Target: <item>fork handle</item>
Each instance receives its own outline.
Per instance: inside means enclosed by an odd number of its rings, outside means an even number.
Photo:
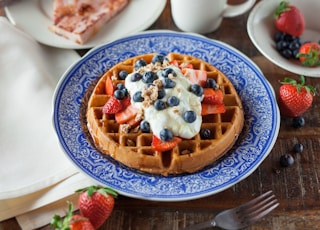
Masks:
[[[211,221],[208,221],[197,224],[187,227],[181,230],[198,230],[210,227],[215,227],[216,225],[215,221],[213,220],[209,220]]]

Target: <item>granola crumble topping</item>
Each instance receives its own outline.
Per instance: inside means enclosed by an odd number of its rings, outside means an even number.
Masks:
[[[152,105],[153,104],[156,99],[157,101],[158,93],[158,86],[154,85],[150,85],[148,88],[144,88],[141,95],[144,99],[143,104],[144,107],[148,107]]]
[[[129,133],[131,126],[132,125],[126,124],[121,124],[119,127],[119,131],[122,135],[123,134]]]

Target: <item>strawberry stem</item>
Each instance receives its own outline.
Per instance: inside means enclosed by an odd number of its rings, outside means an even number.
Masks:
[[[69,226],[69,224],[73,216],[73,205],[72,203],[68,201],[68,210],[64,218],[56,214],[53,217],[50,223],[52,227],[56,228],[54,229],[57,230],[65,230],[70,229]]]
[[[287,1],[281,1],[277,8],[275,12],[275,18],[278,18],[283,12],[290,11],[289,4]]]
[[[298,58],[300,58],[301,57],[305,59],[302,61],[302,65],[309,67],[318,66],[320,65],[320,61],[319,57],[320,53],[319,50],[315,49],[316,48],[311,48],[309,52],[310,53],[299,53],[295,56]]]
[[[302,82],[298,83],[296,80],[289,78],[285,78],[283,82],[279,82],[282,84],[289,84],[295,86],[297,89],[298,93],[300,92],[302,88],[306,88],[305,89],[307,92],[313,94],[311,95],[315,95],[316,93],[316,89],[312,86],[311,85],[307,86],[305,84],[305,78],[302,74],[300,77],[300,81]]]
[[[99,192],[104,195],[106,195],[108,194],[116,198],[118,196],[117,192],[110,188],[106,187],[91,185],[93,186],[91,186],[76,190],[75,192],[79,193],[87,191],[89,197],[91,197],[94,192]]]

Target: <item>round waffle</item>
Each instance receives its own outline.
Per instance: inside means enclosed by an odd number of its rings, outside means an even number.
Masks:
[[[87,123],[89,131],[97,148],[103,153],[109,155],[116,160],[131,168],[150,173],[166,175],[172,174],[191,173],[197,171],[214,162],[226,153],[234,144],[243,128],[244,118],[243,110],[241,101],[234,87],[228,78],[215,67],[204,61],[192,56],[175,53],[171,53],[166,56],[169,61],[174,61],[176,65],[182,66],[192,64],[193,68],[199,70],[206,70],[208,78],[213,78],[224,94],[223,103],[225,107],[225,112],[216,114],[203,115],[201,118],[200,129],[210,129],[210,137],[202,138],[198,132],[192,138],[183,138],[173,149],[163,152],[156,150],[152,147],[153,135],[152,131],[146,133],[141,131],[138,124],[133,126],[121,124],[117,122],[114,114],[107,114],[103,112],[103,108],[106,103],[112,96],[107,94],[106,84],[107,78],[111,79],[114,86],[120,83],[125,84],[125,80],[121,80],[119,76],[120,71],[124,70],[128,73],[135,72],[135,63],[139,60],[143,59],[147,64],[151,63],[155,54],[147,54],[134,57],[117,64],[106,72],[97,83],[89,99],[87,110]],[[154,69],[163,69],[169,65],[165,60],[166,64],[160,65]]]

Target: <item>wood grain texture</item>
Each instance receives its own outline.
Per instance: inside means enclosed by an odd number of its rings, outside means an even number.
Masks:
[[[121,230],[125,229],[136,230],[177,230],[189,225],[208,220],[220,211],[237,206],[253,198],[266,191],[273,189],[281,205],[269,215],[248,228],[248,230],[291,230],[320,229],[320,185],[319,181],[320,173],[320,98],[316,95],[313,105],[304,115],[306,123],[304,127],[297,129],[292,128],[290,119],[282,119],[279,136],[271,152],[257,170],[241,182],[218,194],[196,200],[180,202],[158,202],[139,200],[121,196],[117,199],[115,209],[110,218],[100,229]],[[220,40],[236,48],[252,59],[260,68],[277,93],[280,86],[279,82],[285,77],[299,78],[299,76],[288,72],[276,66],[261,55],[251,42],[246,31],[246,24],[249,13],[235,18],[224,19],[220,28],[216,31],[205,36],[210,38]],[[179,31],[172,21],[169,0],[160,18],[148,29],[167,29]],[[288,152],[292,153],[295,159],[294,165],[289,168],[281,168],[278,163],[281,155]],[[20,229],[14,218],[0,222],[0,230],[16,230]],[[293,153],[293,145],[299,142],[303,144],[304,150],[302,154]],[[320,90],[320,78],[307,78],[307,84],[311,84]],[[52,229],[49,225],[40,229],[47,230]],[[88,50],[83,50],[78,52],[84,54]],[[233,0],[234,4],[243,0]]]

